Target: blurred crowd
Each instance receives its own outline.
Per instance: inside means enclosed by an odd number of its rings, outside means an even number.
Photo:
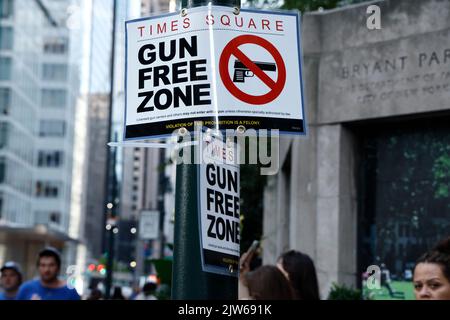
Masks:
[[[61,257],[59,252],[55,248],[47,247],[42,250],[38,255],[36,264],[38,273],[38,278],[24,282],[20,266],[16,263],[12,261],[6,262],[1,268],[0,284],[2,289],[0,293],[0,300],[81,300],[82,298],[86,300],[100,300],[104,299],[103,293],[99,288],[95,287],[90,289],[87,297],[81,297],[77,290],[59,278],[61,266]],[[156,300],[157,283],[149,282],[144,284],[142,288],[136,288],[132,294],[126,298],[130,300]],[[115,287],[112,294],[111,299],[116,300],[126,300],[121,287]]]
[[[276,265],[255,265],[259,243],[255,242],[240,258],[239,299],[258,300],[320,300],[318,279],[314,262],[307,254],[293,250],[283,253],[278,259]],[[24,282],[21,270],[18,264],[12,261],[6,262],[1,268],[0,284],[2,289],[0,293],[0,300],[78,300],[82,299],[75,289],[59,278],[61,263],[60,253],[56,249],[49,247],[43,249],[38,255],[36,264],[39,276],[35,279]],[[450,237],[443,240],[430,250],[417,259],[413,272],[413,280],[414,292],[416,299],[450,300]],[[157,300],[156,294],[158,287],[156,283],[149,282],[144,284],[142,288],[138,288],[126,299],[131,300]],[[97,288],[91,288],[86,300],[100,300],[104,298],[101,290]],[[389,274],[384,266],[382,271],[384,284],[393,295],[397,294],[389,285]],[[111,299],[116,300],[126,300],[120,287],[115,287]]]

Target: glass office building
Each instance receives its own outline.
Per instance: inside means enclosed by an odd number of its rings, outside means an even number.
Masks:
[[[74,220],[71,211],[72,160],[74,141],[74,129],[75,107],[79,93],[79,56],[72,49],[81,36],[75,28],[69,25],[71,19],[76,19],[74,15],[77,1],[0,0],[0,263],[12,259],[23,265],[26,279],[34,274],[36,253],[45,245],[51,245],[63,250],[68,242],[75,242],[76,235],[69,236],[69,228]]]

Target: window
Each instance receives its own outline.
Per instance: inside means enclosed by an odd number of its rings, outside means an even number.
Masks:
[[[13,0],[0,0],[0,17],[3,18],[8,18],[12,17],[13,13]]]
[[[360,191],[359,197],[361,201],[358,215],[359,233],[358,253],[360,272],[372,264],[385,264],[390,271],[391,276],[399,287],[406,288],[404,283],[411,280],[412,268],[417,258],[432,247],[440,240],[450,234],[450,130],[447,118],[435,119],[378,125],[377,127],[365,126],[362,133],[357,132],[361,140]]]
[[[44,89],[42,90],[41,103],[42,107],[64,107],[66,103],[66,91],[61,89]]]
[[[61,217],[61,213],[57,211],[37,211],[35,212],[36,220],[36,224],[60,224]]]
[[[5,157],[0,157],[0,183],[3,183],[5,181],[6,165],[6,161]]]
[[[2,122],[0,122],[0,148],[2,148],[6,146],[7,145],[8,137],[8,123]]]
[[[0,192],[0,220],[3,216],[3,192]]]
[[[13,39],[13,31],[12,27],[7,27],[1,26],[0,29],[0,49],[6,50],[10,50],[12,49]]]
[[[40,125],[40,130],[39,135],[42,137],[63,137],[65,134],[65,122],[62,120],[41,120]]]
[[[38,154],[38,166],[41,167],[59,167],[62,165],[63,161],[63,153],[62,151],[54,150],[40,150]]]
[[[61,183],[57,181],[37,181],[36,184],[36,196],[39,197],[52,198],[56,198],[60,194],[61,188]]]
[[[53,223],[59,224],[60,223],[60,219],[61,215],[59,212],[50,212],[49,217],[49,221]]]
[[[9,80],[11,77],[11,58],[7,57],[0,57],[0,80]]]
[[[64,81],[67,79],[67,66],[64,64],[43,64],[42,77],[43,80]]]
[[[9,113],[11,101],[11,92],[9,88],[0,88],[0,115],[6,115]]]
[[[68,49],[68,39],[66,38],[49,38],[51,39],[46,39],[44,42],[44,53],[57,54],[63,54],[67,53]]]

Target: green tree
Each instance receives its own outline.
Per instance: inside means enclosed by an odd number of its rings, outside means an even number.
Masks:
[[[245,164],[240,166],[240,181],[241,187],[240,191],[241,197],[241,206],[240,210],[241,214],[241,235],[240,240],[241,252],[245,252],[250,246],[255,239],[260,241],[262,234],[263,204],[263,194],[266,181],[266,176],[262,176],[260,173],[260,165]]]
[[[313,11],[320,9],[318,8],[329,9],[336,8],[341,1],[342,0],[285,0],[283,5],[282,6],[283,9],[297,9],[302,12]]]
[[[369,0],[283,0],[248,0],[243,3],[244,7],[245,6],[257,8],[271,9],[275,8],[290,9],[297,9],[302,12],[315,11],[321,9],[331,9],[348,5],[362,2],[366,2]]]

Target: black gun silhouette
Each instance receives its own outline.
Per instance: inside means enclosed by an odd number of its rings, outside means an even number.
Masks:
[[[253,77],[254,75],[255,74],[240,61],[236,60],[234,64],[234,69],[233,82],[241,82],[241,83],[245,82],[245,78],[248,77]],[[253,61],[254,64],[259,68],[264,71],[276,71],[276,64],[274,63],[260,62]]]

